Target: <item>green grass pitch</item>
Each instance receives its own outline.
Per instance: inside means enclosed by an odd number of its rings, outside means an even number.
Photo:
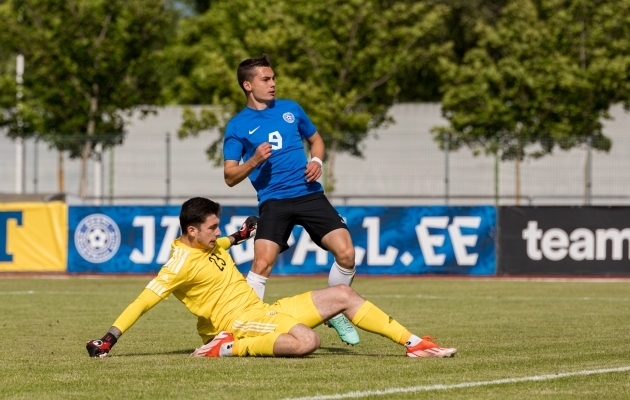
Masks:
[[[104,399],[278,399],[301,398],[326,399],[359,398],[382,399],[628,399],[630,394],[630,362],[630,282],[547,281],[411,278],[356,278],[352,287],[415,333],[435,336],[438,343],[459,348],[459,353],[452,359],[411,359],[404,357],[403,348],[382,337],[360,330],[361,344],[352,348],[341,343],[331,328],[317,327],[323,343],[318,351],[304,359],[246,358],[200,359],[187,356],[201,344],[195,330],[196,320],[174,296],[145,314],[120,340],[107,359],[90,359],[84,347],[87,340],[103,336],[119,313],[143,290],[150,277],[96,278],[73,278],[63,279],[0,276],[0,399]],[[266,301],[326,286],[325,278],[273,277],[268,281]]]

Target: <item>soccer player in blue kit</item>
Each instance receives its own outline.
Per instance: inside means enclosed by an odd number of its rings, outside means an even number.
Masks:
[[[351,238],[345,222],[325,196],[322,185],[316,180],[321,177],[325,148],[323,140],[316,128],[299,104],[291,100],[275,100],[276,88],[275,77],[268,56],[264,54],[259,58],[247,59],[240,63],[237,70],[238,81],[247,98],[247,106],[227,123],[223,145],[225,182],[231,187],[241,182],[248,177],[257,192],[260,215],[254,249],[254,259],[246,280],[262,300],[264,296],[265,285],[279,254],[288,248],[287,241],[295,224],[303,226],[317,245],[333,253],[335,260],[330,270],[328,282],[329,286],[342,284],[351,285],[355,272],[355,253]],[[360,339],[353,325],[342,313],[328,320],[327,324],[336,330],[343,342],[354,345],[359,343]],[[302,140],[309,142],[311,158],[307,161]]]

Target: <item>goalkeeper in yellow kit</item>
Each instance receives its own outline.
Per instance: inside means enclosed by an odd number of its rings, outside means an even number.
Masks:
[[[421,338],[413,334],[370,302],[362,298],[347,285],[338,285],[279,300],[271,305],[262,302],[238,270],[227,250],[231,245],[240,243],[255,235],[257,217],[249,217],[238,232],[226,237],[219,237],[221,205],[208,199],[197,197],[184,202],[179,216],[182,235],[172,243],[171,257],[135,301],[127,307],[102,339],[89,341],[86,346],[91,357],[103,357],[107,355],[119,337],[137,321],[142,315],[172,293],[198,318],[197,329],[204,344],[190,355],[210,357],[239,356],[303,356],[313,353],[320,345],[319,335],[312,329],[341,312],[358,327],[385,337],[406,347],[406,355],[410,357],[451,357],[457,349],[440,347],[428,337]]]

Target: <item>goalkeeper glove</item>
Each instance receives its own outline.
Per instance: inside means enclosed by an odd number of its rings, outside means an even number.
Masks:
[[[260,217],[254,216],[249,216],[242,225],[240,229],[236,232],[230,235],[230,236],[234,238],[233,246],[239,244],[252,237],[256,235],[257,223]]]
[[[90,357],[97,357],[101,358],[105,357],[116,343],[117,339],[114,335],[108,332],[102,339],[98,340],[91,340],[87,342],[86,347]]]

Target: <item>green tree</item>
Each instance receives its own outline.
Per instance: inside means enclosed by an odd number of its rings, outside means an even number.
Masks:
[[[0,43],[0,110],[6,110],[15,107],[16,102],[15,62],[15,55]]]
[[[598,149],[609,150],[610,142],[602,135],[602,119],[610,119],[608,112],[611,106],[616,103],[623,103],[626,109],[630,109],[630,0],[600,0],[596,1],[578,0],[538,0],[541,17],[546,21],[554,47],[565,61],[570,72],[571,83],[560,94],[572,126],[573,138],[569,141],[568,146],[579,145],[589,138],[602,143]]]
[[[183,11],[184,15],[195,14],[201,14],[207,11],[210,6],[211,0],[175,0],[176,7]]]
[[[444,23],[446,28],[440,40],[453,46],[450,57],[454,63],[461,63],[466,53],[477,45],[479,39],[478,32],[475,28],[478,22],[482,22],[491,25],[495,24],[507,0],[432,0],[434,4],[446,6],[449,10],[444,16]],[[440,72],[439,63],[432,59],[427,59],[426,62],[418,62],[411,65],[405,70],[401,72],[397,78],[400,88],[400,92],[397,99],[400,102],[440,102],[442,97],[440,90],[442,78]],[[414,3],[418,0],[406,0],[410,3]]]
[[[222,137],[227,120],[245,105],[245,98],[236,80],[236,67],[244,59],[269,53],[278,79],[278,90],[280,97],[296,99],[303,106],[321,133],[327,147],[327,158],[324,182],[327,190],[334,189],[334,162],[336,154],[343,153],[361,156],[361,143],[372,129],[392,122],[387,113],[401,89],[394,77],[414,64],[448,52],[448,46],[439,44],[444,33],[443,18],[447,11],[445,6],[432,6],[419,2],[365,0],[302,2],[297,7],[295,0],[272,1],[237,0],[228,2],[211,2],[209,10],[197,18],[183,21],[177,41],[164,55],[178,75],[165,89],[165,97],[181,104],[204,104],[213,106],[198,113],[188,108],[184,114],[184,123],[179,132],[181,136],[194,135],[203,130],[216,127],[222,134],[208,149],[209,157],[219,163],[222,159]]]
[[[443,60],[444,81],[443,114],[450,125],[434,128],[435,138],[442,147],[448,140],[450,149],[468,146],[476,154],[482,152],[498,154],[502,160],[516,160],[516,195],[520,195],[519,162],[528,156],[540,157],[550,153],[557,147],[566,150],[591,142],[596,149],[607,151],[611,146],[610,140],[603,135],[601,118],[609,118],[608,110],[613,103],[628,100],[628,81],[630,69],[628,15],[628,1],[601,1],[596,4],[578,1],[542,1],[537,4],[529,0],[512,0],[504,9],[496,25],[492,26],[479,22],[476,29],[480,38],[478,46],[467,52],[461,65],[449,60]],[[621,12],[616,15],[611,6]]]
[[[159,77],[153,57],[155,51],[164,47],[175,20],[175,13],[164,0],[72,0],[56,2],[44,0],[18,0],[0,4],[0,42],[14,54],[23,54],[26,61],[26,71],[24,75],[24,95],[19,108],[13,108],[0,115],[0,123],[7,128],[10,137],[38,134],[40,138],[60,151],[67,151],[72,158],[81,158],[80,196],[85,197],[87,193],[87,161],[90,156],[100,157],[95,148],[113,146],[122,142],[124,135],[124,117],[135,111],[148,112],[160,93]]]

